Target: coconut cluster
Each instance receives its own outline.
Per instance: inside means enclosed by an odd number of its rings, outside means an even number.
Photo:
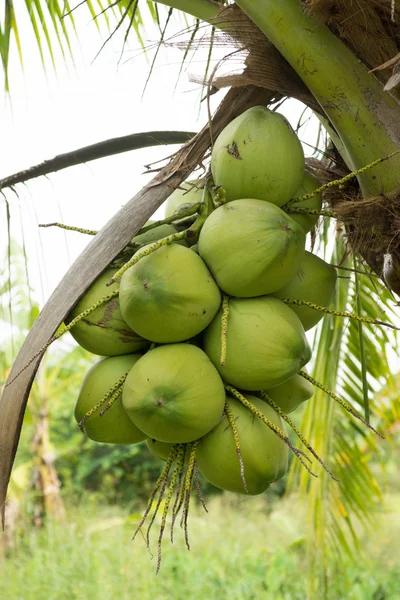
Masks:
[[[305,249],[307,233],[315,226],[322,203],[319,194],[293,204],[291,200],[314,192],[320,185],[306,169],[301,144],[284,116],[260,106],[251,108],[229,124],[218,137],[212,150],[211,169],[218,198],[190,247],[182,237],[175,241],[176,226],[167,223],[135,236],[130,246],[136,260],[113,285],[107,285],[119,267],[111,267],[91,286],[68,317],[69,322],[109,295],[109,299],[70,329],[77,342],[92,353],[105,357],[91,368],[83,382],[75,409],[75,418],[90,439],[105,443],[132,444],[146,440],[151,453],[167,461],[179,444],[188,460],[191,445],[196,447],[196,465],[205,478],[219,488],[240,493],[260,494],[286,473],[289,462],[284,417],[313,395],[313,385],[299,373],[311,359],[311,350],[305,332],[316,325],[324,314],[311,306],[329,307],[336,283],[336,269]],[[183,214],[191,204],[202,203],[203,191],[193,184],[174,192],[167,202],[166,216]],[[286,205],[304,209],[298,212],[285,210]],[[168,242],[154,245],[160,239]]]

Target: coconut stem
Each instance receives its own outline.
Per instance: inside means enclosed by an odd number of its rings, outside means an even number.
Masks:
[[[176,494],[172,511],[171,530],[170,534],[171,538],[171,543],[173,543],[173,539],[174,527],[175,521],[180,508],[179,502],[181,489],[182,489],[182,483],[184,472],[184,464],[187,444],[182,444],[179,449],[177,457],[178,481],[176,490]]]
[[[287,213],[308,214],[312,215],[329,217],[334,218],[338,218],[338,216],[335,212],[327,210],[322,210],[312,209],[305,207],[290,207],[284,210]]]
[[[224,409],[231,427],[234,439],[235,446],[238,457],[240,469],[240,473],[244,488],[245,491],[248,492],[248,490],[245,478],[244,465],[241,453],[240,444],[239,438],[234,416],[228,402],[225,402],[225,409]]]
[[[4,387],[11,385],[31,364],[38,356],[42,355],[51,344],[73,328],[77,323],[88,316],[98,308],[118,296],[118,290],[115,291],[104,297],[87,309],[78,315],[67,325],[54,334],[50,340],[32,356],[24,366],[13,378],[8,380]]]
[[[327,468],[323,461],[309,443],[294,423],[289,417],[270,397],[265,391],[261,391],[260,394],[263,399],[281,416],[293,430],[304,445],[312,454],[321,465],[326,472],[330,475],[333,480],[338,481],[333,475],[331,471]]]
[[[195,204],[183,211],[178,214],[174,214],[162,220],[157,221],[146,226],[141,229],[136,235],[140,235],[158,227],[165,224],[170,224],[183,219],[191,216],[197,214],[203,203],[200,202]]]
[[[296,203],[310,199],[330,188],[337,187],[341,188],[346,183],[359,175],[364,173],[400,153],[400,149],[393,152],[372,162],[361,168],[348,174],[344,177],[340,179],[331,181],[321,186],[315,190],[300,197],[293,198],[286,203],[281,209],[287,212],[287,208]],[[337,216],[333,213],[333,215]]]
[[[137,534],[141,529],[152,507],[154,499],[158,491],[160,490],[160,498],[162,499],[169,473],[171,467],[176,457],[177,453],[177,445],[174,445],[172,448],[167,460],[166,464],[155,485],[152,493],[150,497],[145,511],[133,535],[132,540],[134,540]],[[156,509],[149,527],[151,527],[158,510],[161,500],[159,499]],[[149,537],[149,529],[147,535],[147,546],[149,547],[148,541]]]
[[[117,400],[122,393],[123,389],[122,385],[112,396],[105,407],[101,410],[100,415],[100,417],[104,416],[104,415],[113,405]]]
[[[158,556],[156,574],[158,574],[161,565],[162,551],[162,540],[166,524],[168,512],[169,507],[173,492],[177,483],[180,467],[180,460],[184,455],[184,445],[179,443],[178,448],[176,462],[174,470],[171,479],[163,510],[158,542],[157,546],[158,550]]]
[[[123,276],[123,274],[132,266],[133,266],[139,262],[139,260],[151,254],[155,251],[163,246],[179,241],[187,237],[187,230],[182,232],[176,233],[161,239],[154,243],[149,246],[149,247],[138,254],[136,254],[128,261],[117,271],[106,285],[110,286]]]
[[[129,372],[127,372],[117,380],[108,391],[102,399],[85,414],[78,424],[79,428],[83,431],[83,426],[86,421],[103,406],[104,403],[111,399],[103,413],[100,413],[101,416],[106,412],[121,394],[123,385]]]
[[[344,408],[348,412],[353,416],[359,420],[371,430],[379,436],[380,438],[385,439],[383,435],[381,434],[374,428],[354,409],[347,403],[326,387],[304,371],[300,371],[299,375],[306,379],[315,386],[319,388]]]
[[[199,499],[205,512],[208,513],[208,511],[202,492],[200,485],[199,478],[199,472],[198,463],[196,459],[194,469],[194,482],[198,496]]]
[[[84,234],[93,236],[97,234],[99,230],[94,230],[86,229],[78,227],[66,225],[62,223],[56,222],[52,222],[54,223],[43,224],[39,224],[39,227],[45,228],[52,227],[57,227],[65,230],[78,232]]]
[[[221,357],[220,362],[221,366],[225,366],[227,351],[227,335],[229,312],[229,298],[226,294],[223,297],[222,309],[221,328]]]
[[[351,318],[359,322],[370,324],[385,326],[394,330],[400,330],[400,328],[393,325],[393,324],[370,318],[361,316],[353,313],[338,311],[317,305],[316,305],[311,302],[297,299],[281,298],[281,301],[285,303],[290,305],[301,306],[306,306],[317,311],[323,312],[329,314],[340,317]]]
[[[186,545],[189,551],[190,549],[189,539],[188,532],[188,518],[192,486],[195,466],[196,460],[196,453],[198,442],[196,441],[191,444],[191,446],[189,458],[189,462],[184,482],[184,501],[181,521],[179,526],[184,527],[184,532]]]
[[[312,476],[317,477],[317,475],[312,472],[302,457],[303,457],[310,461],[309,457],[301,450],[297,448],[292,444],[287,435],[276,425],[270,420],[238,391],[230,385],[226,385],[225,388],[230,394],[238,400],[273,431],[292,451],[303,466]]]

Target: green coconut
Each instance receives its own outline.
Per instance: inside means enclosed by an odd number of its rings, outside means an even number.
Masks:
[[[146,442],[148,448],[153,455],[158,458],[162,460],[167,461],[172,450],[175,444],[162,442],[149,438],[148,438]]]
[[[78,424],[88,411],[101,401],[110,389],[140,358],[139,354],[124,355],[106,358],[95,364],[87,373],[82,383],[75,409],[75,418]],[[83,426],[83,430],[90,439],[98,442],[118,444],[134,444],[142,441],[148,437],[134,425],[122,407],[121,396],[109,408],[101,417],[100,412],[106,406],[107,402],[87,419]]]
[[[288,283],[273,295],[280,298],[295,299],[311,302],[316,305],[325,307],[329,307],[333,297],[337,277],[336,270],[334,267],[310,252],[306,252],[304,259],[295,277]],[[290,305],[291,309],[295,312],[300,319],[306,331],[315,326],[323,317],[325,313],[305,306],[298,306]]]
[[[307,171],[305,171],[304,176],[299,188],[293,196],[293,198],[297,198],[313,192],[322,185],[316,177]],[[296,214],[296,213],[289,212],[291,218],[297,222],[304,229],[305,233],[310,232],[314,227],[318,221],[319,215]],[[303,201],[294,203],[290,208],[305,208],[320,211],[322,207],[322,194],[320,193],[311,198]]]
[[[122,315],[118,297],[116,297],[101,306],[85,318],[80,321],[69,331],[79,345],[94,354],[105,356],[113,356],[136,352],[149,346],[150,342],[144,339],[129,327]],[[71,311],[65,320],[66,324],[70,323],[73,319],[103,298],[119,288],[119,281],[107,288],[106,284],[118,269],[107,269],[94,282]]]
[[[174,215],[172,214],[178,215],[189,208],[194,204],[202,202],[203,193],[203,189],[194,186],[199,182],[193,181],[184,183],[170,195],[165,204],[165,218]]]
[[[253,391],[272,388],[286,381],[301,369],[311,359],[311,350],[301,323],[296,314],[282,302],[270,296],[264,296],[259,298],[245,299],[231,298],[229,302],[229,315],[227,324],[226,357],[224,366],[221,365],[221,327],[222,307],[204,334],[203,348],[225,381],[241,389]]]
[[[215,185],[222,185],[227,201],[243,198],[257,198],[281,206],[291,199],[301,183],[304,172],[304,155],[300,141],[286,119],[280,114],[260,105],[249,109],[226,126],[214,143],[211,160],[211,168]]]
[[[122,400],[124,409],[137,427],[154,440],[171,443],[183,443],[195,440],[203,436],[215,426],[223,413],[225,398],[224,385],[218,373],[204,352],[192,344],[172,344],[158,347],[148,352],[134,365],[125,382]]]
[[[168,343],[186,340],[198,334],[211,322],[219,308],[221,301],[219,289],[202,259],[194,252],[187,248],[173,244],[169,244],[142,258],[139,262],[128,269],[121,278],[119,298],[122,313],[127,323],[142,336],[154,342]]]
[[[233,414],[237,430],[247,490],[245,491],[240,471],[240,465],[232,429],[225,414],[214,429],[199,441],[196,453],[199,469],[206,479],[218,488],[238,493],[254,495],[261,494],[268,488],[270,484],[284,476],[288,467],[288,446],[264,423],[237,400],[232,398],[226,398]],[[283,420],[268,404],[253,396],[247,394],[246,399],[256,406],[268,419],[285,432],[285,426]]]
[[[204,224],[199,237],[199,253],[207,265],[220,288],[228,294],[239,297],[251,297],[269,294],[280,289],[294,277],[304,257],[306,236],[301,226],[279,208],[268,202],[252,199],[242,199],[225,204],[213,211]]]
[[[159,458],[164,461],[167,461],[174,446],[174,444],[170,443],[161,442],[150,438],[148,438],[146,442],[147,446],[149,450],[155,457]],[[184,463],[188,465],[190,451],[189,453],[188,447],[186,447],[184,459]]]
[[[314,387],[310,382],[299,374],[295,374],[295,375],[282,384],[269,390],[265,390],[268,396],[287,414],[293,412],[299,405],[312,397],[314,393]]]

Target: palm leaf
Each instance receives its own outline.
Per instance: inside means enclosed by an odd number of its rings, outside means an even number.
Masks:
[[[15,5],[14,0],[3,0],[3,21],[0,25],[0,53],[6,90],[10,90],[8,69],[12,42],[15,42],[22,66],[24,53],[30,51],[21,37],[19,24],[27,14],[34,36],[38,53],[44,69],[46,69],[49,61],[53,68],[57,67],[55,50],[59,49],[65,61],[68,58],[73,60],[74,53],[73,40],[76,34],[75,10],[84,10],[88,12],[98,30],[103,22],[109,34],[99,50],[99,53],[120,27],[126,27],[122,53],[129,34],[133,30],[137,42],[146,50],[142,36],[144,19],[141,9],[147,7],[146,15],[160,26],[158,4],[164,5],[170,9],[176,9],[206,22],[214,19],[220,9],[226,2],[222,0],[167,0],[159,2],[132,0],[103,0],[79,2],[73,9],[67,0],[26,0]],[[162,27],[159,33],[162,37]]]
[[[382,443],[371,431],[348,415],[318,388],[303,412],[301,427],[305,436],[323,458],[328,459],[338,482],[332,481],[324,471],[317,469],[318,479],[311,478],[293,462],[290,475],[290,488],[306,492],[307,514],[310,535],[308,539],[309,575],[309,598],[321,597],[340,566],[341,554],[345,553],[351,563],[362,555],[362,532],[373,527],[377,512],[382,509],[383,495],[369,462],[379,454]],[[327,315],[324,319],[316,342],[314,376],[359,411],[363,411],[365,394],[369,395],[373,424],[386,433],[399,416],[399,410],[393,405],[396,394],[396,381],[390,373],[389,348],[397,340],[394,332],[381,328],[362,325],[363,352],[360,348],[360,329],[357,321],[347,321]],[[335,301],[335,309],[353,311],[356,306],[362,316],[377,318],[384,316],[387,322],[394,318],[391,294],[371,277],[358,274],[359,280],[352,274],[350,279],[339,279]],[[342,242],[338,241],[332,257],[332,264],[338,264],[343,253]],[[375,392],[386,385],[384,394]],[[343,266],[351,265],[351,256]]]

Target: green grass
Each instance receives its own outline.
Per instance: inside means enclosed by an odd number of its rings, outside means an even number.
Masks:
[[[154,554],[152,561],[140,534],[133,543],[131,538],[140,515],[129,515],[117,507],[91,506],[90,502],[68,510],[64,524],[49,522],[46,528],[40,531],[26,529],[18,534],[15,548],[7,559],[0,561],[0,598],[10,600],[132,600],[204,600],[210,598],[217,600],[304,600],[306,596],[306,569],[300,504],[294,500],[278,502],[271,513],[261,498],[237,498],[231,494],[214,499],[210,504],[208,516],[194,506],[190,521],[191,551],[186,551],[182,533],[178,526],[175,543],[171,546],[166,531],[161,572],[156,576],[157,553],[155,548],[159,529],[154,526],[152,547]],[[358,600],[397,600],[400,596],[400,568],[396,559],[400,554],[400,526],[399,497],[392,497],[390,504],[393,511],[384,517],[380,530],[370,541],[370,564],[346,569],[352,588],[344,596],[339,577],[331,579],[331,598],[346,598]]]

